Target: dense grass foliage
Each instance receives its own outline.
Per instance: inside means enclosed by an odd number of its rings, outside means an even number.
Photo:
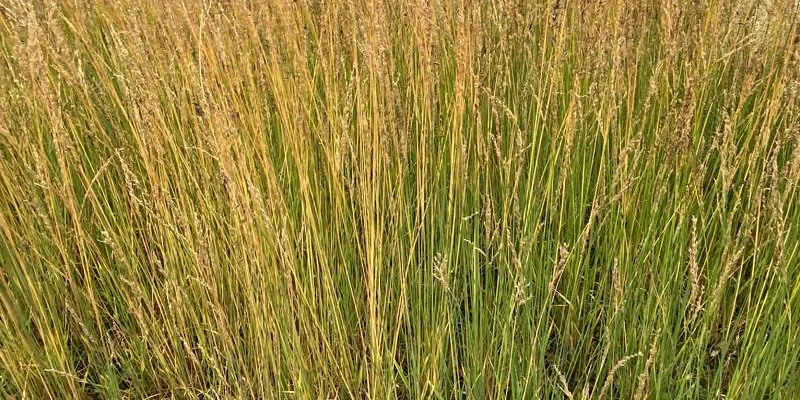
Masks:
[[[194,0],[0,0],[0,396],[35,399],[195,398],[524,399],[799,399],[800,393],[800,43],[796,0],[750,1],[610,0],[606,1]]]

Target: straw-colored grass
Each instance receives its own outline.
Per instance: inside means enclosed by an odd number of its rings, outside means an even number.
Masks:
[[[17,399],[296,399],[799,399],[800,393],[800,37],[797,1],[565,0],[503,1],[295,0],[0,0],[0,397]]]

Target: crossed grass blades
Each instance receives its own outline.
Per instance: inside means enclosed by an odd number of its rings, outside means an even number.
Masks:
[[[18,399],[212,398],[515,399],[800,399],[800,248],[800,51],[796,1],[401,1],[1,0],[0,21],[0,396]]]

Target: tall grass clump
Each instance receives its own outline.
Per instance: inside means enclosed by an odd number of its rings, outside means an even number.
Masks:
[[[796,0],[421,1],[377,0],[0,0],[0,397],[18,399],[263,399],[799,399],[800,389],[800,6]]]

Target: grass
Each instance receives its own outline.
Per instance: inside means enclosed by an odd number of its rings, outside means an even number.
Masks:
[[[800,399],[800,34],[796,2],[646,0],[589,2],[571,0],[495,1],[69,0],[0,3],[0,396],[25,399],[207,398],[538,399]]]

